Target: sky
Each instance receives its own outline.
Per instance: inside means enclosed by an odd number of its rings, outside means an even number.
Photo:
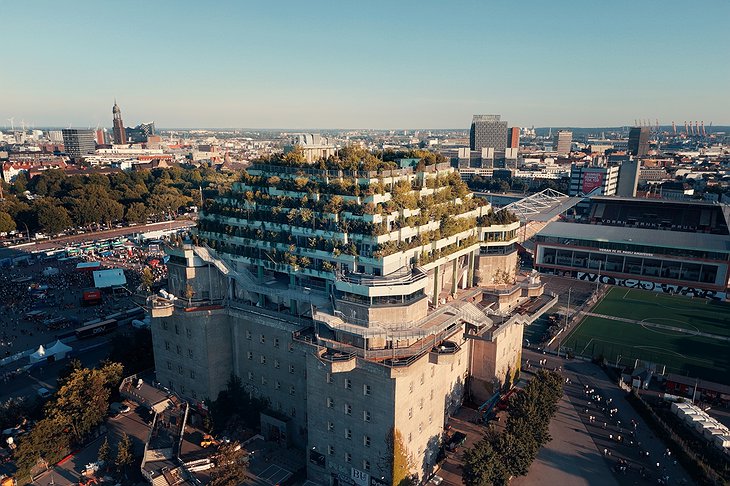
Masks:
[[[116,97],[127,126],[154,120],[161,128],[468,128],[473,114],[500,114],[514,126],[620,126],[633,124],[636,118],[664,124],[698,119],[716,125],[730,124],[730,45],[727,22],[730,17],[730,0],[531,0],[433,1],[429,0],[249,1],[124,0],[72,1],[0,0],[0,27],[3,47],[0,62],[0,131],[13,116],[17,125],[94,127],[111,125],[111,108]]]

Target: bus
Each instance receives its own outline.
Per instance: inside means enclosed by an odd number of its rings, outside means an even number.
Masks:
[[[86,325],[79,328],[75,329],[76,338],[81,339],[93,337],[105,334],[114,330],[117,328],[117,319],[108,319],[95,323]]]

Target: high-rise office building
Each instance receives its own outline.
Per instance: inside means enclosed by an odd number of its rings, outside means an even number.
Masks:
[[[507,148],[511,148],[518,149],[520,140],[520,127],[511,127],[508,131]]]
[[[628,147],[628,151],[630,155],[641,157],[647,155],[649,151],[649,140],[651,132],[650,127],[632,127],[629,133]]]
[[[125,129],[121,115],[121,111],[115,100],[113,108],[113,138],[114,144],[123,144],[127,143],[126,133]]]
[[[81,158],[87,155],[91,155],[95,153],[96,146],[95,141],[95,134],[93,130],[89,129],[63,129],[62,134],[65,152],[72,158]]]
[[[516,242],[520,223],[515,218],[495,219],[487,202],[474,198],[449,163],[419,165],[417,160],[402,159],[395,169],[389,161],[374,167],[372,159],[364,159],[357,170],[340,171],[334,180],[333,171],[304,163],[298,168],[276,160],[253,164],[228,193],[202,209],[196,232],[196,243],[169,248],[169,291],[179,299],[150,298],[151,326],[158,380],[192,402],[215,398],[233,372],[250,392],[269,401],[272,410],[261,414],[261,434],[307,452],[307,476],[318,484],[392,485],[392,454],[386,440],[397,430],[403,439],[415,470],[423,479],[433,472],[445,423],[463,400],[467,383],[473,400],[484,403],[508,376],[519,368],[523,320],[517,315],[499,325],[474,303],[482,303],[484,286],[504,281],[503,273],[514,275],[517,264]],[[400,217],[407,208],[409,218]]]
[[[571,168],[569,192],[569,196],[588,195],[598,195],[611,196],[616,194],[619,176],[619,167],[615,166],[584,164],[573,164]]]
[[[556,152],[560,155],[566,155],[570,154],[572,146],[572,131],[566,130],[559,130],[555,137],[555,142]]]
[[[500,121],[500,115],[474,115],[470,130],[470,146],[471,150],[480,150],[483,148],[493,148],[497,151],[504,151],[507,146],[508,132],[508,121]]]
[[[639,159],[627,157],[625,160],[622,160],[619,168],[618,182],[616,195],[620,197],[636,197],[636,193],[639,180],[640,167],[640,163]]]

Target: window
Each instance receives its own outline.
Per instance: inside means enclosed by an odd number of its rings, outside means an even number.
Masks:
[[[413,416],[413,408],[409,408],[408,413],[408,417],[410,420]]]
[[[424,406],[424,400],[422,397],[419,401],[419,409],[422,410]]]
[[[172,363],[169,361],[167,361],[167,366],[168,370],[172,370]]]
[[[253,354],[250,350],[248,353],[247,351],[247,358],[248,360],[252,360]]]
[[[274,341],[274,347],[277,348],[279,347],[279,338],[275,338]]]
[[[363,445],[366,447],[370,447],[371,443],[371,440],[369,436],[365,435],[364,437],[363,435]]]
[[[188,351],[188,356],[191,360],[192,358],[193,360],[194,354],[193,350],[189,348]]]
[[[344,383],[344,384],[345,389],[349,389],[348,390],[352,388],[352,383],[350,379],[345,378]]]
[[[333,445],[328,445],[328,453],[329,455],[333,455],[335,453],[335,449]]]
[[[191,379],[195,379],[195,372],[194,370],[190,370],[190,377]]]
[[[178,345],[176,347],[177,354],[180,355],[181,355],[181,347],[182,346]]]
[[[266,363],[266,359],[265,355],[261,355],[260,358],[260,363],[263,365],[267,364]]]
[[[347,463],[351,463],[352,457],[350,453],[349,452],[345,452],[344,457],[345,462]]]
[[[435,373],[435,367],[431,367],[431,377],[434,377]]]
[[[266,335],[262,334],[260,336],[260,341],[263,345],[265,342],[265,336]]]
[[[274,362],[274,368],[279,369],[280,367],[280,363],[278,359],[275,359]]]
[[[296,407],[292,407],[290,413],[291,417],[296,417]]]
[[[420,384],[423,385],[425,381],[425,374],[423,373],[421,373],[420,380]]]
[[[409,387],[409,393],[412,394],[414,390],[414,386],[413,382],[410,382]]]
[[[278,390],[281,388],[281,385],[279,381],[277,381],[279,380],[275,381],[275,389]]]
[[[185,389],[184,385],[181,385],[180,387],[180,391],[183,395],[185,393]]]
[[[334,423],[332,422],[328,422],[327,427],[328,431],[333,431],[335,427]]]
[[[170,343],[169,341],[165,341],[165,348],[168,352],[170,349]]]
[[[429,423],[432,423],[433,419],[433,415],[431,413],[429,416]]]
[[[248,378],[249,380],[253,380],[254,379],[254,375],[253,372],[248,372]]]
[[[246,339],[251,340],[252,338],[252,334],[250,330],[246,330]]]
[[[371,394],[371,389],[370,385],[365,384],[364,386],[363,384],[363,395],[368,396]]]
[[[188,339],[191,339],[192,337],[192,333],[190,329],[188,328],[186,328],[186,335]]]
[[[327,406],[327,408],[333,408],[334,406],[334,401],[332,398],[328,397],[326,400]]]
[[[370,469],[370,462],[367,460],[363,460],[363,469],[367,471],[371,470]]]
[[[193,399],[197,399],[197,394],[194,390],[190,392],[192,393],[191,394]]]
[[[352,408],[350,404],[345,404],[344,407],[344,413],[347,415],[351,415],[352,411]]]
[[[293,374],[294,372],[294,365],[290,364],[289,367],[289,372]]]
[[[333,384],[334,380],[331,374],[332,373],[327,373],[326,376],[326,382],[331,384],[332,382]]]
[[[182,365],[178,365],[178,371],[180,375],[182,375],[184,371]]]
[[[434,395],[434,392],[432,388],[430,391],[429,397],[432,402]]]
[[[295,388],[294,386],[290,386],[289,390],[289,394],[293,396],[294,394],[295,396]]]
[[[363,421],[366,422],[370,422],[371,418],[371,415],[369,411],[363,411]]]
[[[167,321],[162,321],[162,326],[163,330],[168,330],[168,325]]]
[[[421,423],[419,423],[418,430],[420,434],[422,432],[423,424]]]
[[[351,429],[347,428],[346,428],[344,432],[344,435],[345,439],[351,440],[352,438],[352,433]]]
[[[291,353],[292,352],[294,351],[294,347],[293,343],[289,343],[288,345],[288,349]]]
[[[412,441],[412,433],[409,433],[408,436],[408,443],[411,443]]]
[[[265,376],[262,375],[261,379],[261,383],[262,385],[266,385],[267,384],[267,380]]]

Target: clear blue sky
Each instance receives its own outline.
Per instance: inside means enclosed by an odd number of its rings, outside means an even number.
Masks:
[[[112,101],[117,97],[127,126],[155,119],[158,127],[409,128],[468,127],[473,113],[496,113],[517,126],[612,126],[630,124],[637,118],[681,123],[687,119],[730,125],[730,0],[655,0],[379,1],[375,0],[303,1],[68,1],[0,0],[3,49],[0,64],[0,128],[9,117],[40,125],[110,126]]]

